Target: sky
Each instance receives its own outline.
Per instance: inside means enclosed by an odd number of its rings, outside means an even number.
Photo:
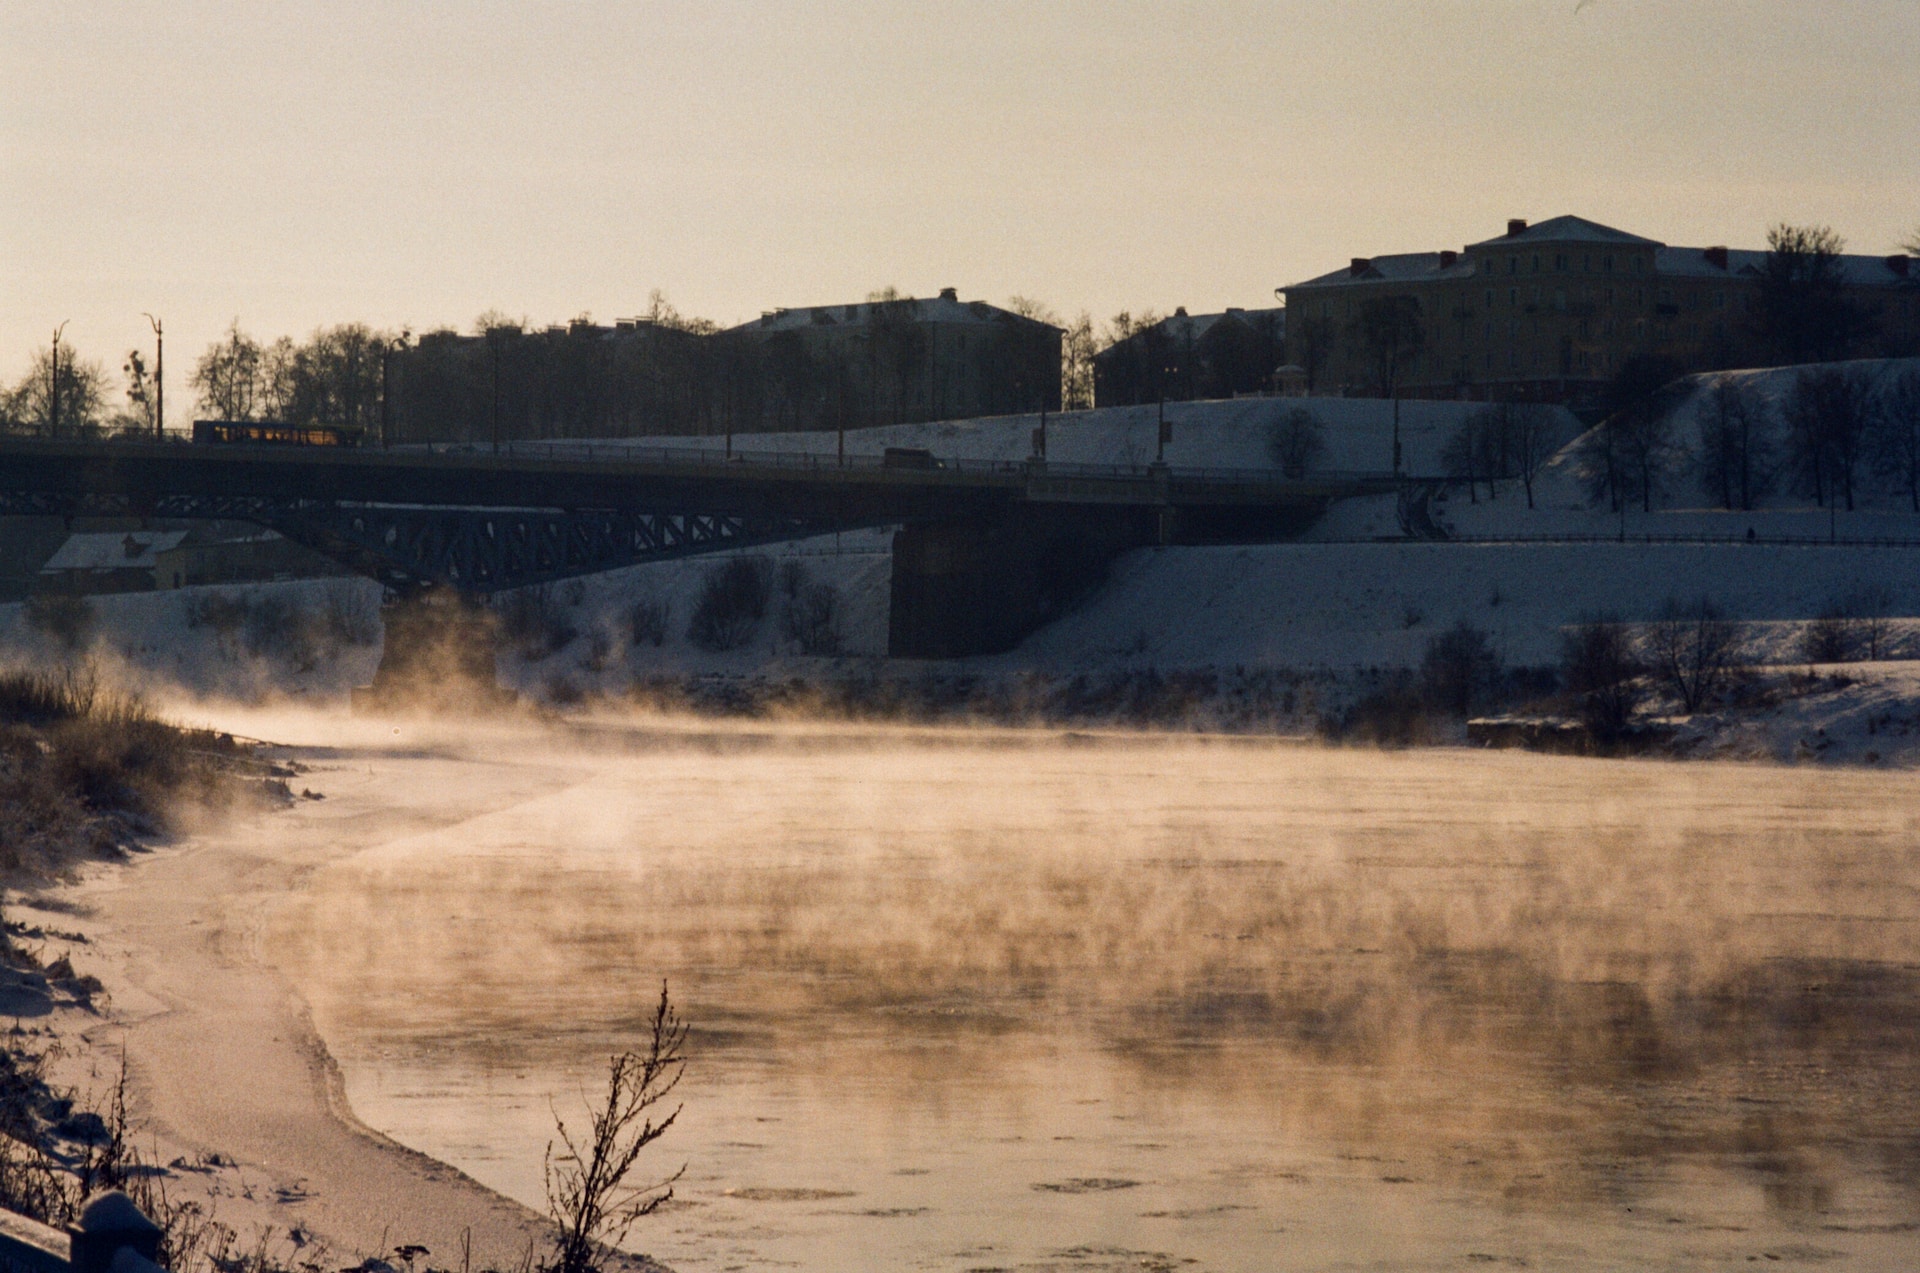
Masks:
[[[184,424],[190,363],[232,320],[262,339],[355,319],[391,329],[467,328],[489,308],[542,323],[643,313],[655,288],[683,312],[733,324],[775,307],[843,303],[888,285],[922,296],[952,285],[966,299],[1040,298],[1062,314],[1274,305],[1274,289],[1366,255],[1456,247],[1501,233],[1508,218],[1578,214],[1671,243],[1759,247],[1773,222],[1831,224],[1856,252],[1888,253],[1920,227],[1920,0],[1096,0],[595,2],[57,3],[0,0],[0,380],[15,381],[62,320],[71,346],[116,374],[130,347],[152,348],[145,310],[166,322],[170,421]]]

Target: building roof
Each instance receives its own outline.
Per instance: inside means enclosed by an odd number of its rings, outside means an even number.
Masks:
[[[1284,324],[1285,311],[1282,306],[1256,309],[1232,308],[1216,313],[1190,315],[1181,310],[1160,320],[1151,327],[1165,331],[1172,338],[1183,342],[1200,340],[1217,324],[1228,318],[1243,322],[1251,322],[1263,318]]]
[[[1655,248],[1655,274],[1671,277],[1756,277],[1763,271],[1768,253],[1764,250],[1674,247],[1575,216],[1561,216],[1531,226],[1516,220],[1518,228],[1509,234],[1467,245],[1466,252],[1524,244],[1587,243]],[[1463,252],[1397,254],[1353,259],[1348,267],[1290,285],[1287,289],[1428,281],[1472,275],[1474,268]],[[1920,272],[1908,259],[1907,273],[1900,272],[1901,257],[1857,255],[1841,256],[1841,280],[1852,285],[1920,286]]]
[[[1764,273],[1768,252],[1761,250],[1663,247],[1655,253],[1655,272],[1661,276],[1717,278],[1740,277],[1756,278]],[[1903,275],[1894,267],[1898,257],[1844,254],[1839,257],[1841,282],[1853,285],[1874,286],[1920,285],[1920,271],[1909,265],[1909,272]],[[1725,259],[1724,269],[1715,258]]]
[[[1469,276],[1473,268],[1456,252],[1430,252],[1424,253],[1394,254],[1369,258],[1354,258],[1349,267],[1288,286],[1294,288],[1386,282],[1426,281],[1443,278]]]
[[[871,322],[876,312],[892,307],[919,322],[982,324],[1012,322],[1059,330],[1051,325],[983,301],[959,301],[955,289],[948,288],[933,298],[903,297],[891,302],[867,302],[770,310],[760,317],[730,330],[739,331],[766,331],[795,330],[826,326],[863,325]]]
[[[175,549],[188,536],[186,531],[163,532],[137,531],[129,532],[79,533],[71,535],[41,568],[41,573],[155,568],[158,554]]]
[[[1564,215],[1534,224],[1516,222],[1521,228],[1517,231],[1468,245],[1469,249],[1483,247],[1570,242],[1604,243],[1620,246],[1665,246],[1658,241],[1636,235],[1573,215]]]

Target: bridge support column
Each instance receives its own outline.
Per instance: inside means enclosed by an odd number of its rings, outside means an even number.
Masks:
[[[1042,625],[1066,613],[1105,578],[1109,563],[1122,551],[1163,541],[1161,510],[1017,506],[992,516],[906,524],[894,536],[889,627],[889,655],[910,658],[953,658],[1004,652]]]
[[[355,708],[433,708],[455,710],[499,707],[509,696],[498,688],[495,667],[496,624],[491,611],[450,589],[440,588],[402,595],[382,606],[383,644],[381,659],[371,686],[353,691]]]

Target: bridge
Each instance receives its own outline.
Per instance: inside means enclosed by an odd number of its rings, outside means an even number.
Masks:
[[[0,436],[0,514],[246,520],[269,528],[407,596],[440,585],[471,597],[645,562],[854,529],[895,526],[890,650],[907,657],[947,657],[1005,649],[1070,605],[1121,551],[1146,545],[1267,541],[1295,536],[1336,498],[1398,489],[1389,474],[1337,472],[1294,481],[1278,471],[947,459],[739,451],[585,442],[511,443],[496,451],[438,446],[382,449],[194,445],[183,441],[96,441]]]

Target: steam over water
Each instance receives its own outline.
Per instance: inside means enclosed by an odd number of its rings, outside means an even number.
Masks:
[[[338,860],[279,908],[266,943],[310,1000],[361,1119],[536,1206],[552,1096],[576,1118],[611,1049],[635,1039],[663,976],[695,1027],[682,1121],[652,1154],[655,1171],[691,1164],[675,1203],[629,1241],[680,1268],[1171,1269],[1574,1267],[1845,1257],[1844,1268],[1906,1268],[1920,1248],[1920,786],[1911,774],[1588,761],[1488,753],[1330,751],[1257,742],[817,728],[650,732],[613,728],[456,761],[388,755],[314,777],[347,806],[405,782],[490,784],[503,768],[552,767],[549,793]]]

